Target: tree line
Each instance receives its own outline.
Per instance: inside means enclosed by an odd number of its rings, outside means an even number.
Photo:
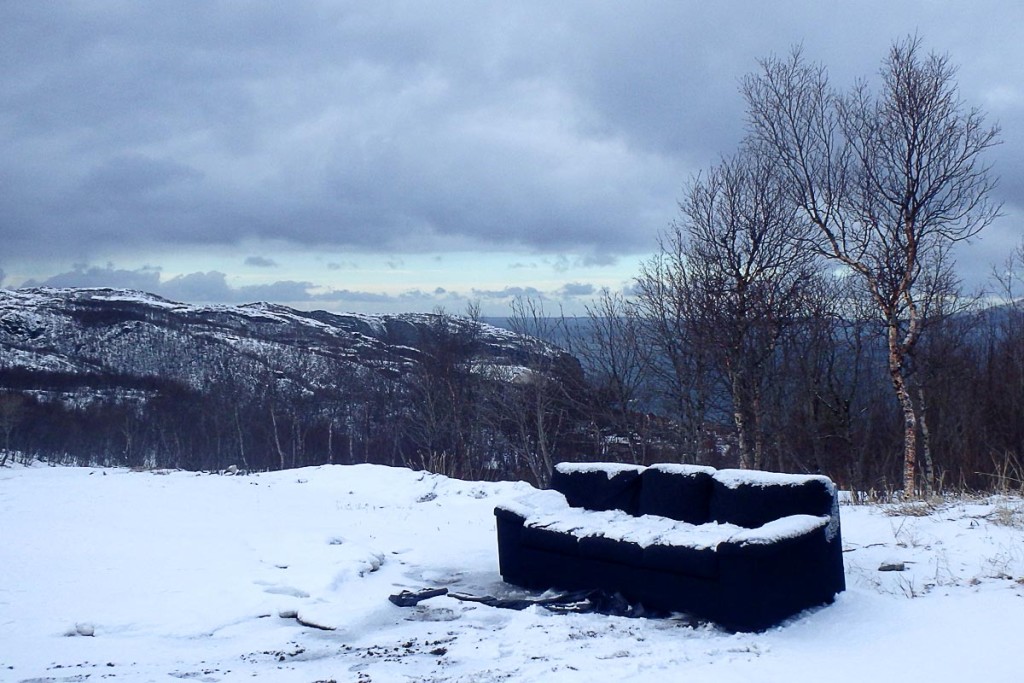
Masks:
[[[529,350],[521,366],[488,365],[474,352],[474,324],[440,313],[422,335],[422,362],[406,372],[352,366],[327,390],[310,391],[278,377],[271,367],[256,382],[227,375],[198,389],[163,380],[4,373],[0,407],[0,428],[5,458],[42,458],[51,462],[204,470],[267,470],[333,463],[374,463],[412,467],[470,479],[522,479],[545,485],[555,462],[563,460],[611,460],[644,464],[668,461],[827,474],[843,486],[865,491],[889,491],[902,487],[902,415],[889,387],[885,326],[842,288],[851,281],[820,276],[809,280],[791,317],[740,319],[747,344],[740,347],[722,318],[687,316],[699,293],[666,275],[670,251],[646,263],[632,299],[607,291],[584,319],[551,316],[539,301],[519,300],[509,321]],[[1024,439],[1024,305],[1019,298],[1024,251],[1018,250],[1001,271],[1002,305],[936,312],[908,367],[931,488],[984,489],[1021,485]],[[543,337],[563,344],[573,355],[552,354]],[[59,396],[78,396],[77,402],[53,400]]]

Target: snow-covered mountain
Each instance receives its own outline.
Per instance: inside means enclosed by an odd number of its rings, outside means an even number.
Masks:
[[[252,469],[284,468],[331,462],[403,463],[468,475],[486,466],[493,476],[515,476],[536,439],[521,426],[538,424],[536,401],[525,402],[532,382],[542,377],[545,387],[567,386],[583,374],[577,359],[543,342],[477,321],[446,314],[340,315],[320,311],[306,312],[264,302],[231,307],[186,305],[136,291],[105,289],[25,289],[0,292],[0,451],[50,460],[214,470],[233,464]],[[540,422],[563,419],[559,408],[542,404]]]
[[[9,386],[79,392],[120,388],[126,395],[146,386],[145,380],[173,381],[198,391],[222,378],[255,387],[272,377],[311,391],[336,384],[341,373],[358,369],[400,374],[418,366],[431,344],[456,344],[469,361],[483,365],[511,368],[527,365],[538,352],[556,359],[564,354],[535,340],[484,323],[453,316],[430,314],[379,315],[335,314],[322,311],[306,312],[264,302],[235,306],[197,306],[174,302],[143,292],[113,289],[43,289],[0,290],[0,368]]]

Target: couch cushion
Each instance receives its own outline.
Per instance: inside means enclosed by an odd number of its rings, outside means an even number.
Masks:
[[[585,536],[580,538],[578,542],[580,555],[583,557],[604,560],[630,566],[639,566],[643,555],[644,549],[637,543],[620,539],[601,536]]]
[[[695,525],[680,522],[645,548],[642,562],[644,567],[700,578],[716,578],[718,573],[717,547],[721,544],[744,530],[736,525],[711,522]]]
[[[693,465],[659,464],[648,467],[641,475],[641,483],[637,513],[641,515],[648,514],[661,516],[694,524],[700,524],[708,520],[708,509],[713,482],[712,475],[716,471],[712,468]]]
[[[748,528],[755,528],[771,521],[792,515],[809,515],[818,516],[831,514],[834,497],[834,484],[825,476],[783,474],[746,470],[719,470],[714,475],[708,518],[721,523],[729,523]]]
[[[666,545],[655,543],[643,549],[641,560],[642,566],[652,569],[701,578],[716,578],[718,573],[718,562],[716,549],[709,547],[700,548],[696,547],[675,545]]]
[[[607,463],[559,463],[553,473],[551,483],[552,488],[562,493],[570,506],[599,511],[617,509],[630,513],[635,513],[640,485],[640,474],[645,469],[641,466]]]
[[[523,527],[521,534],[522,543],[528,547],[536,548],[571,556],[579,555],[578,538],[572,534],[562,530],[552,529],[542,526],[527,525]]]

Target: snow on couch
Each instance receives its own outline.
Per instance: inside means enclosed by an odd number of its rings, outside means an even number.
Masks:
[[[495,508],[500,570],[504,581],[528,588],[599,589],[619,592],[628,599],[653,609],[684,612],[734,631],[761,631],[807,608],[832,602],[835,595],[845,589],[839,511],[835,487],[827,477],[794,475],[745,470],[716,470],[709,467],[663,464],[647,467],[599,463],[560,463],[553,473],[551,490],[538,490]]]

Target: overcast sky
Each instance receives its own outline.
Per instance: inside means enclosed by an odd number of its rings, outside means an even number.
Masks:
[[[191,302],[274,301],[307,308],[384,312],[462,308],[468,299],[479,300],[487,314],[503,315],[512,294],[534,294],[572,310],[600,287],[624,288],[677,212],[676,202],[687,179],[736,147],[745,118],[737,82],[764,57],[802,43],[809,58],[826,63],[837,86],[876,72],[890,42],[913,32],[958,64],[962,97],[1001,125],[1003,144],[991,153],[1005,215],[959,256],[966,280],[977,283],[1021,240],[1024,191],[1024,3],[944,0],[687,2],[456,1],[434,2],[49,1],[3,0],[0,11],[0,285],[128,286]]]

